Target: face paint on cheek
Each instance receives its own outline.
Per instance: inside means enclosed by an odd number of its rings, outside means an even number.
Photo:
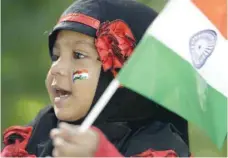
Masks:
[[[71,78],[73,78],[73,82],[75,82],[77,80],[84,80],[89,78],[88,70],[78,70],[73,73],[73,77]]]

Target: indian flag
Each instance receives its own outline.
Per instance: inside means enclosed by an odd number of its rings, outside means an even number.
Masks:
[[[86,70],[77,70],[77,71],[73,73],[73,81],[77,80],[81,80],[88,79],[89,75],[88,77],[88,71]]]
[[[121,84],[157,102],[166,108],[178,114],[189,121],[196,124],[207,132],[207,133],[218,146],[222,148],[227,132],[227,108],[228,86],[228,49],[227,34],[226,30],[227,26],[227,8],[226,0],[171,0],[151,25],[148,29],[132,56],[124,67],[120,72],[117,78]]]

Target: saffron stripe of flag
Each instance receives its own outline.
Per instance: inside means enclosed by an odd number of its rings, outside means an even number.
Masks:
[[[201,10],[204,15],[208,17],[208,18],[217,28],[226,39],[227,39],[227,4],[227,0],[207,0],[205,3],[205,0],[192,0],[193,4],[194,4]]]

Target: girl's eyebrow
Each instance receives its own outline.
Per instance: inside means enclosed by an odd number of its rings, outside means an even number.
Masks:
[[[84,40],[79,40],[74,43],[75,44],[85,44],[89,45],[93,48],[96,46],[92,43],[88,42]]]
[[[89,45],[93,48],[95,48],[95,47],[94,43],[89,42],[84,40],[78,40],[73,43],[77,45],[78,44],[85,44]],[[53,47],[54,48],[58,48],[56,49],[60,48],[60,44],[57,42],[56,41]]]

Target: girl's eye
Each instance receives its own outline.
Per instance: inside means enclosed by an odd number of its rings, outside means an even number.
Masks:
[[[74,52],[74,54],[73,55],[75,59],[82,59],[86,57],[86,56],[79,52]]]
[[[54,53],[51,58],[53,62],[58,60],[59,56],[58,55],[54,55]]]

